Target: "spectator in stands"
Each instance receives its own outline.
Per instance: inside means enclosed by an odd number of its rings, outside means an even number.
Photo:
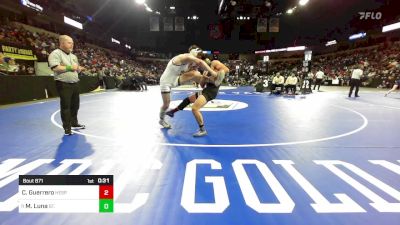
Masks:
[[[0,71],[5,72],[9,71],[8,70],[8,63],[7,63],[3,54],[3,53],[0,52]]]
[[[351,76],[350,85],[351,86],[350,89],[348,96],[350,98],[352,94],[354,87],[355,89],[355,97],[359,97],[358,92],[359,92],[359,88],[361,84],[361,78],[363,74],[363,65],[361,62],[358,66],[354,66],[354,69]]]
[[[316,56],[313,60],[313,65],[317,68],[324,68],[324,72],[328,80],[332,77],[339,77],[343,85],[349,85],[352,66],[361,61],[364,61],[365,73],[368,74],[368,80],[362,84],[376,87],[387,88],[391,87],[394,81],[393,77],[398,75],[400,71],[390,71],[400,67],[399,62],[400,43],[398,37],[394,41],[390,41],[377,45],[371,46],[367,49],[359,49],[336,52],[332,54]],[[106,67],[111,70],[110,75],[115,78],[119,74],[120,70],[126,71],[132,68],[138,68],[149,82],[157,83],[165,67],[165,62],[159,63],[152,60],[142,61],[130,58],[127,54],[116,52],[117,48],[111,50],[97,48],[75,40],[76,51],[73,52],[80,60],[82,66],[89,68],[95,67],[97,68]],[[26,30],[26,26],[12,22],[0,25],[0,41],[23,46],[31,46],[39,60],[47,60],[47,54],[53,51],[56,47],[57,39],[43,32],[33,31]],[[253,76],[260,69],[261,65],[253,65],[249,62],[245,60],[240,61],[229,61],[230,67],[235,68],[239,66],[236,74],[228,79],[230,85],[250,85],[258,80]],[[290,71],[295,67],[302,65],[302,59],[298,58],[290,60],[270,62],[269,72],[272,74],[278,73],[285,74]],[[135,50],[135,54],[141,58],[157,57],[161,57],[160,54]],[[0,70],[7,70],[8,63],[0,62]],[[118,64],[118,68],[113,68],[114,64]],[[126,62],[121,64],[121,59]],[[67,13],[64,9],[62,13]],[[250,66],[254,66],[253,71]],[[31,72],[33,69],[26,70]],[[54,7],[59,10],[61,8]],[[82,63],[85,59],[86,63]]]
[[[17,74],[22,75],[26,75],[27,74],[27,70],[25,65],[20,65],[19,73]]]
[[[322,71],[322,67],[315,75],[316,81],[314,85],[313,91],[314,89],[315,91],[315,89],[318,84],[318,89],[317,89],[319,92],[321,84],[325,76],[324,72]]]
[[[145,91],[149,90],[147,88],[146,79],[142,74],[138,73],[136,77],[136,78],[138,81],[140,87],[140,91]]]
[[[291,90],[291,94],[294,95],[296,94],[296,89],[298,81],[298,78],[294,75],[296,74],[292,73],[291,74],[286,80],[285,85],[286,89],[286,93],[289,94],[289,89]]]
[[[11,58],[10,59],[8,63],[8,72],[12,75],[16,75],[19,71],[19,66],[16,62],[15,59]]]
[[[4,41],[3,40],[5,37],[4,31],[2,30],[0,30],[0,41]]]
[[[27,74],[30,75],[34,75],[35,74],[35,70],[34,67],[30,66],[27,68]]]
[[[279,92],[283,91],[284,87],[284,78],[280,73],[276,73],[275,76],[272,81],[271,90],[270,95],[277,91],[276,88],[278,87],[280,88]]]
[[[85,69],[79,65],[78,59],[72,52],[74,45],[73,39],[66,35],[61,35],[59,38],[59,49],[54,50],[49,56],[48,60],[50,68],[55,72],[54,76],[56,83],[56,87],[60,97],[61,116],[63,127],[65,131],[65,135],[72,135],[71,128],[78,128],[83,129],[86,127],[78,123],[78,119],[77,117],[80,103],[79,94],[79,82],[78,73]]]

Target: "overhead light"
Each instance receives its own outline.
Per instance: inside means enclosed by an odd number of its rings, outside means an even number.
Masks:
[[[135,0],[136,3],[141,5],[142,4],[146,3],[145,2],[145,0]]]
[[[189,20],[192,18],[189,16],[186,18]]]
[[[234,6],[238,3],[234,0],[231,0],[230,3],[233,7]]]
[[[349,37],[349,40],[353,40],[365,37],[366,35],[366,33],[360,33],[352,35]]]
[[[28,0],[21,0],[21,3],[25,6],[27,7],[35,10],[41,12],[43,11],[43,7],[38,4],[33,3]]]
[[[255,51],[255,54],[262,54],[269,53],[282,52],[287,51],[287,48],[283,48],[279,49],[265,50],[258,51]]]
[[[250,17],[247,17],[247,20],[250,20]]]
[[[175,10],[175,6],[170,6],[171,11],[172,10]]]
[[[120,44],[120,41],[116,40],[118,39],[111,38],[112,43]]]
[[[82,30],[83,28],[83,24],[76,21],[72,19],[65,16],[64,17],[64,23],[68,24]]]
[[[289,47],[288,46],[287,51],[297,51],[304,50],[307,48],[304,46],[300,46],[296,47]]]
[[[142,4],[145,6],[146,11],[151,12],[153,12],[153,10],[145,3]]]
[[[243,16],[240,16],[239,19],[242,20],[243,20]]]
[[[300,0],[299,3],[299,5],[304,6],[305,5],[310,1],[308,0]]]
[[[294,10],[293,9],[289,9],[288,11],[287,9],[287,14],[292,14]]]
[[[326,44],[326,46],[329,46],[337,44],[337,41],[335,40],[331,41],[328,41]]]
[[[304,46],[295,46],[297,47],[292,47],[276,49],[267,50],[255,51],[255,54],[259,54],[272,53],[280,52],[291,51],[297,51],[304,50],[307,48]]]
[[[385,26],[382,28],[382,32],[386,32],[398,29],[400,29],[400,22],[397,23],[396,23],[389,25]]]
[[[267,1],[265,1],[265,6],[269,8],[270,7],[272,6],[271,2]]]
[[[154,12],[159,15],[160,15],[160,12],[158,11]]]
[[[220,14],[221,13],[222,7],[225,1],[223,0],[221,0],[218,10],[218,14]]]

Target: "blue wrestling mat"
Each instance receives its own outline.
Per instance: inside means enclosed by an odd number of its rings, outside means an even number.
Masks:
[[[79,116],[80,123],[86,124],[87,129],[78,131],[75,135],[64,137],[60,119],[58,99],[9,107],[0,110],[0,225],[84,224],[181,225],[294,225],[346,224],[351,225],[398,225],[400,221],[400,147],[399,142],[400,112],[399,99],[395,93],[389,98],[384,98],[382,93],[360,91],[361,98],[348,98],[345,92],[323,92],[293,97],[271,96],[266,93],[255,93],[252,88],[221,90],[217,99],[209,103],[202,111],[209,136],[194,139],[192,135],[198,128],[190,110],[179,111],[174,118],[167,118],[173,128],[169,130],[161,129],[158,123],[158,116],[161,99],[158,87],[150,87],[149,92],[121,92],[113,91],[95,94],[82,95]],[[112,213],[22,213],[18,181],[18,175],[114,175],[114,207]],[[172,94],[171,106],[175,106],[192,91],[176,90]],[[83,207],[77,203],[76,208]]]

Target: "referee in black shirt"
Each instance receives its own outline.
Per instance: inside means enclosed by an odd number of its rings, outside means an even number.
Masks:
[[[83,67],[79,66],[78,59],[72,52],[74,44],[73,39],[66,35],[61,35],[59,38],[59,49],[54,50],[49,56],[48,60],[50,68],[55,72],[54,76],[56,83],[56,87],[60,97],[61,118],[65,132],[65,135],[72,135],[71,128],[78,128],[83,129],[86,127],[78,123],[77,115],[78,113],[80,101],[79,96],[79,83],[78,73],[84,69]]]

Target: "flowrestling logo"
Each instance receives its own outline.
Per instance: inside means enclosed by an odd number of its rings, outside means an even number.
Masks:
[[[360,16],[360,20],[366,20],[370,19],[375,20],[380,20],[382,17],[382,13],[380,12],[359,12]]]

